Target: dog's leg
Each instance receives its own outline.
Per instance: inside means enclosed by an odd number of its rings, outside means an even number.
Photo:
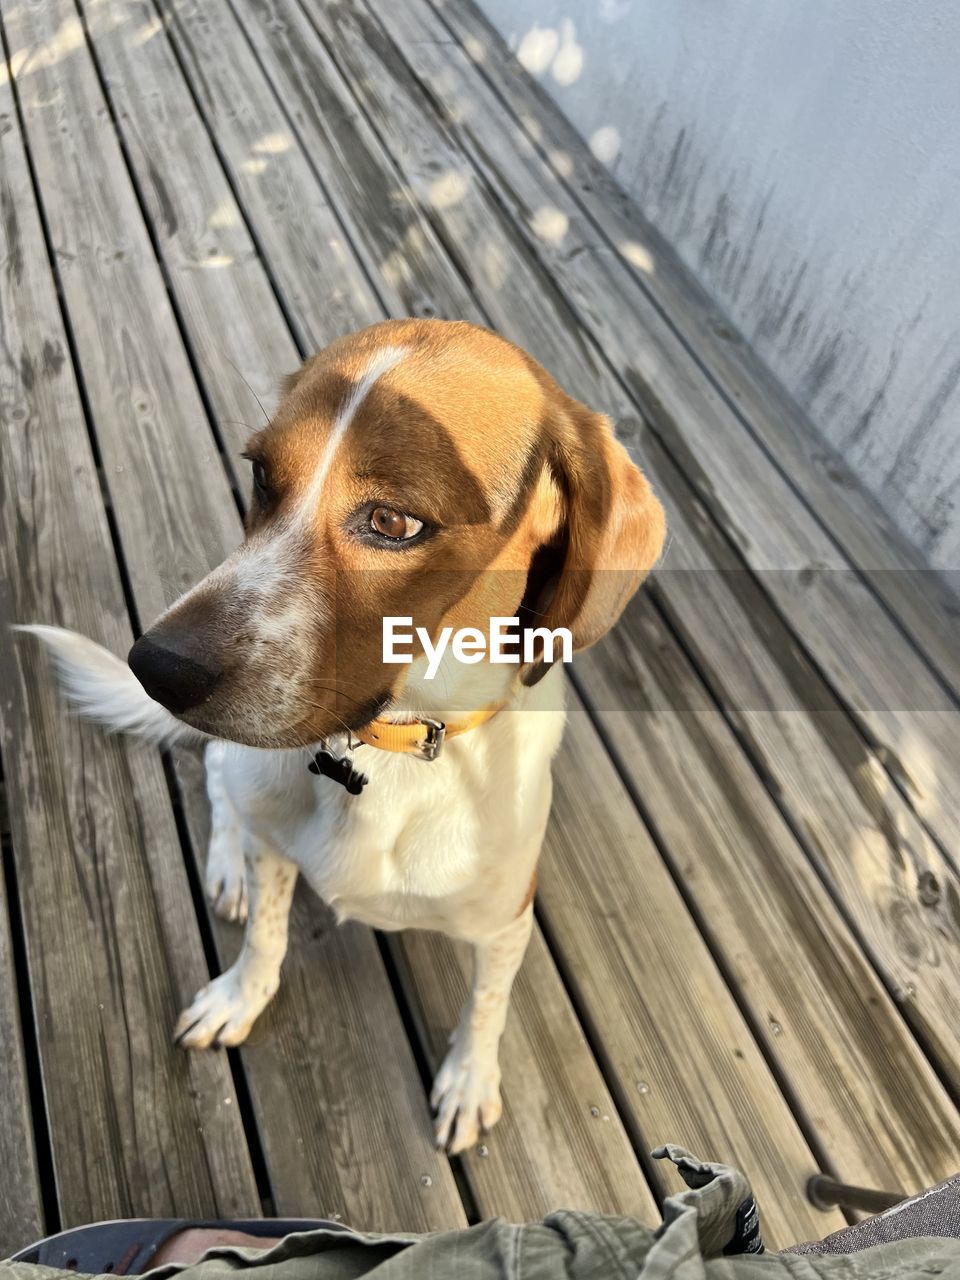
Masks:
[[[289,912],[298,871],[295,864],[248,834],[244,834],[244,846],[249,902],[249,912],[242,949],[233,966],[202,989],[178,1020],[174,1034],[176,1042],[184,1047],[199,1048],[230,1046],[241,1043],[278,988],[281,967],[287,948]]]
[[[437,1116],[435,1129],[437,1145],[455,1153],[472,1146],[477,1140],[481,1130],[488,1130],[500,1119],[501,1109],[498,1047],[505,1025],[511,988],[526,949],[532,928],[533,908],[531,902],[511,924],[488,940],[475,945],[475,967],[473,987],[451,1041],[451,1047],[435,1079],[430,1101]]]
[[[205,878],[206,895],[217,915],[230,922],[246,921],[248,909],[246,878],[240,820],[225,788],[222,776],[223,758],[226,747],[222,742],[210,742],[206,748],[204,755],[207,789],[211,815],[211,828]]]

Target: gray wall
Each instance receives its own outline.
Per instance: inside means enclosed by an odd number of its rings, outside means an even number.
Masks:
[[[884,502],[897,522],[939,568],[960,566],[960,0],[481,0],[482,8],[664,234],[829,439]]]

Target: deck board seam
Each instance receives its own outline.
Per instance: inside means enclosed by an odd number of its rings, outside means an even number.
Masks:
[[[335,199],[324,179],[322,171],[315,162],[308,148],[303,145],[298,125],[286,106],[284,100],[236,10],[235,0],[225,0],[241,38],[247,45],[260,70],[263,79],[286,121],[303,157],[341,230],[353,258],[371,290],[385,319],[393,314],[379,286],[376,273],[373,269],[361,241],[354,235],[349,220],[342,216],[340,202]],[[296,345],[304,357],[311,351],[311,345],[293,322],[290,327]],[[246,213],[242,199],[237,191],[235,198],[247,224]],[[223,168],[232,191],[234,189],[228,165],[224,163]],[[152,0],[155,6],[167,4],[168,0]],[[190,77],[184,70],[184,77],[193,88]],[[214,131],[208,127],[206,119],[202,117],[211,137]],[[286,316],[288,308],[280,306]],[[283,297],[280,289],[278,301]]]
[[[881,766],[910,814],[935,846],[960,882],[960,861],[936,827],[915,804],[910,788],[904,781],[900,772],[890,760],[889,755],[847,698],[843,695],[795,630],[789,619],[770,595],[764,592],[769,608],[797,645],[816,674],[820,687],[828,694],[845,717],[871,757]],[[664,593],[658,586],[654,574],[649,587],[649,593],[659,612],[665,619],[681,648],[691,660],[704,687],[729,721],[722,685],[695,658],[695,647],[691,644],[687,628],[670,605]],[[777,791],[763,769],[754,763],[749,751],[747,756],[766,789],[778,805]],[[718,531],[735,551],[735,545],[722,527]],[[762,579],[746,566],[753,579],[762,590]]]
[[[37,1202],[42,1218],[42,1228],[51,1235],[61,1227],[49,1118],[44,1097],[40,1067],[40,1053],[32,986],[30,979],[25,932],[21,911],[13,832],[4,828],[0,833],[0,868],[6,900],[6,920],[0,920],[0,929],[7,927],[11,950],[12,970],[11,978],[19,1024],[19,1045],[29,1112],[29,1129],[33,1139],[32,1161],[36,1177]],[[0,785],[4,779],[3,758],[0,752]]]
[[[389,934],[380,930],[373,930],[383,963],[424,1089],[425,1096],[429,1097],[433,1076],[429,1061],[427,1032],[418,1016],[417,1003],[412,997],[411,980],[405,969],[402,954]],[[449,1155],[449,1160],[468,1225],[473,1226],[483,1221],[469,1171],[461,1155]]]
[[[222,971],[199,872],[200,862],[187,821],[182,789],[170,749],[159,752],[186,874],[186,880],[197,921],[201,944],[211,978],[218,976]],[[251,1093],[251,1089],[242,1057],[236,1049],[227,1049],[226,1053],[261,1206],[262,1217],[275,1216],[275,1200],[265,1153]]]
[[[31,142],[24,118],[17,79],[11,73],[10,53],[3,13],[0,6],[0,43],[3,49],[7,75],[17,121],[17,126],[26,161],[46,254],[48,268],[53,282],[61,325],[65,336],[82,412],[121,585],[125,607],[135,634],[139,634],[140,624],[130,584],[130,578],[115,517],[114,507],[106,480],[101,450],[97,439],[91,403],[51,231],[42,188],[36,170]]]
[[[223,177],[254,248],[280,312],[301,359],[306,359],[310,352],[310,344],[297,321],[296,317],[272,268],[269,255],[265,250],[257,228],[249,216],[231,170],[202,101],[187,68],[180,45],[180,36],[173,34],[178,25],[176,12],[167,13],[165,0],[151,0],[153,10],[162,27],[165,40],[177,65],[183,83],[218,161]],[[227,466],[228,474],[233,475],[232,467]],[[363,265],[357,258],[359,269],[364,270]]]

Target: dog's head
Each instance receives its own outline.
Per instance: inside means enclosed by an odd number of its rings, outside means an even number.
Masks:
[[[248,445],[254,480],[244,542],[236,552],[168,610],[131,650],[130,665],[150,694],[186,723],[212,735],[262,747],[296,748],[366,724],[396,700],[411,668],[383,663],[384,616],[410,617],[434,637],[442,626],[488,628],[490,618],[519,616],[532,626],[568,627],[579,650],[606,633],[662,549],[664,526],[661,506],[603,418],[569,398],[535,361],[504,339],[467,323],[396,321],[377,325],[338,341],[305,364],[289,381],[275,417]]]

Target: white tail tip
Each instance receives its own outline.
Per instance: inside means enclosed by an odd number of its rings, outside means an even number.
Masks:
[[[148,695],[125,662],[89,638],[62,628],[44,625],[20,625],[12,629],[37,637],[51,655],[62,687],[69,700],[82,715],[101,724],[111,731],[128,733],[159,744],[171,744],[175,741],[200,740],[204,735],[184,724]]]

